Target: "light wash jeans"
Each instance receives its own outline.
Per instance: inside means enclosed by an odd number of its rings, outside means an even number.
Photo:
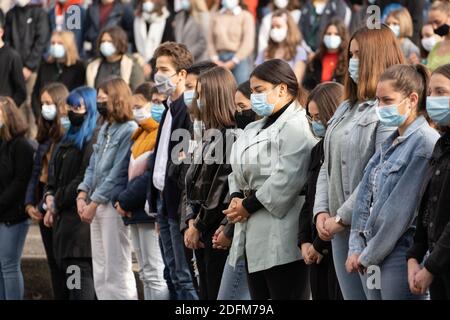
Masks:
[[[243,59],[239,64],[235,66],[235,68],[231,71],[234,76],[238,85],[248,80],[251,72],[251,62],[250,57],[247,58]],[[219,57],[220,61],[225,62],[229,61],[230,60],[234,57],[234,52],[220,52]]]
[[[350,273],[350,274],[346,271],[345,264],[348,256],[350,231],[348,228],[340,233],[336,234],[332,240],[332,247],[333,259],[337,276],[344,300],[366,300],[366,294],[364,290],[365,286],[363,287],[361,278],[358,273]]]
[[[235,269],[228,263],[229,257],[228,257],[224,268],[222,278],[218,295],[217,300],[251,300],[250,294],[248,286],[246,268],[245,264],[245,260],[243,257],[237,261]]]
[[[164,269],[164,265],[159,244],[159,238],[154,223],[144,223],[140,224],[134,224],[130,225],[133,246],[139,266],[139,275],[143,284],[145,300],[169,300],[169,293],[167,285],[163,275]]]
[[[411,232],[410,234],[404,236],[399,240],[394,249],[383,261],[379,266],[380,270],[381,281],[379,282],[380,286],[378,289],[372,289],[366,288],[367,296],[367,300],[423,300],[427,299],[427,295],[415,295],[410,292],[408,281],[408,275],[406,254],[408,249],[413,245],[413,236]],[[366,286],[367,275],[361,278],[363,285]],[[374,283],[374,281],[369,281],[369,283]]]
[[[24,245],[29,226],[29,220],[13,225],[7,225],[3,223],[0,223],[0,300],[19,300],[23,299],[24,293],[24,282],[20,263]]]
[[[119,214],[113,207],[111,203],[99,205],[90,228],[91,232],[91,237],[93,272],[94,283],[96,295],[99,300],[137,300],[137,290],[136,283],[132,269],[132,250],[130,232],[129,227],[125,226]]]
[[[160,234],[164,258],[164,261],[170,273],[170,277],[175,289],[177,296],[177,300],[198,300],[198,295],[195,289],[191,275],[189,266],[184,251],[184,243],[182,235],[180,231],[180,225],[179,221],[170,218],[162,213],[162,202],[158,194],[157,207],[158,214],[157,216],[157,220],[159,224]]]

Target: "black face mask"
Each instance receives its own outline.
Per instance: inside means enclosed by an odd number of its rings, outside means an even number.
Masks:
[[[83,123],[85,119],[87,113],[79,114],[72,111],[69,111],[68,113],[68,117],[72,127],[80,127]]]
[[[235,114],[235,121],[238,128],[243,129],[250,123],[255,121],[256,117],[256,113],[251,109],[247,109],[249,110],[244,110],[241,112],[236,111]]]
[[[439,27],[435,29],[434,28],[434,33],[442,37],[448,35],[450,30],[450,26],[448,24],[444,24]]]
[[[102,117],[104,118],[106,117],[108,112],[107,107],[107,103],[105,102],[97,102],[97,110]]]

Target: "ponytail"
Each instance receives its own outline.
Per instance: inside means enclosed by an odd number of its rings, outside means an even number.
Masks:
[[[419,64],[415,65],[395,65],[387,69],[381,76],[379,81],[392,81],[394,89],[398,92],[402,92],[406,96],[414,92],[418,94],[418,100],[417,111],[421,114],[426,114],[426,100],[430,74],[427,68],[424,65]]]

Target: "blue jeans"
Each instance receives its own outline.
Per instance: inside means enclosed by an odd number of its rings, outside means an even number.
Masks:
[[[160,234],[165,266],[169,269],[170,274],[170,278],[175,288],[178,300],[198,300],[198,296],[193,284],[189,266],[185,255],[183,239],[180,230],[180,224],[177,220],[169,218],[163,214],[162,206],[162,202],[160,198],[157,199],[157,209],[158,211],[157,220],[159,224]]]
[[[427,298],[427,295],[415,295],[410,292],[408,281],[408,275],[406,253],[413,243],[413,236],[411,232],[410,234],[404,236],[399,240],[394,249],[383,261],[379,266],[381,279],[378,289],[367,289],[367,296],[368,300],[423,300]],[[367,275],[361,279],[363,284],[365,287]],[[374,283],[374,282],[369,279],[369,283]]]
[[[0,300],[19,300],[23,299],[24,291],[24,283],[20,263],[24,245],[29,226],[29,220],[25,220],[24,222],[12,225],[7,225],[3,223],[0,223]]]
[[[346,271],[345,264],[348,256],[349,244],[348,246],[349,240],[350,230],[346,229],[340,233],[336,234],[332,240],[332,245],[333,257],[336,273],[342,293],[344,300],[366,300],[366,294],[363,287],[362,283],[361,278],[358,273],[350,273],[350,274]]]
[[[218,295],[217,300],[251,300],[250,294],[248,286],[246,270],[245,263],[245,259],[241,258],[237,263],[235,269],[228,263],[229,257],[228,258],[224,268],[222,278]]]
[[[236,65],[234,69],[232,70],[231,71],[234,76],[238,85],[248,80],[251,72],[251,62],[249,57],[244,59],[243,59],[240,63]],[[233,58],[235,53],[233,52],[220,52],[219,57],[220,61],[225,62],[229,61]]]

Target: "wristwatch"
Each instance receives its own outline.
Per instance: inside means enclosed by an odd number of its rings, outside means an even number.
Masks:
[[[344,224],[342,219],[343,218],[338,215],[336,215],[335,220],[335,222],[344,227],[346,227],[348,226]]]

